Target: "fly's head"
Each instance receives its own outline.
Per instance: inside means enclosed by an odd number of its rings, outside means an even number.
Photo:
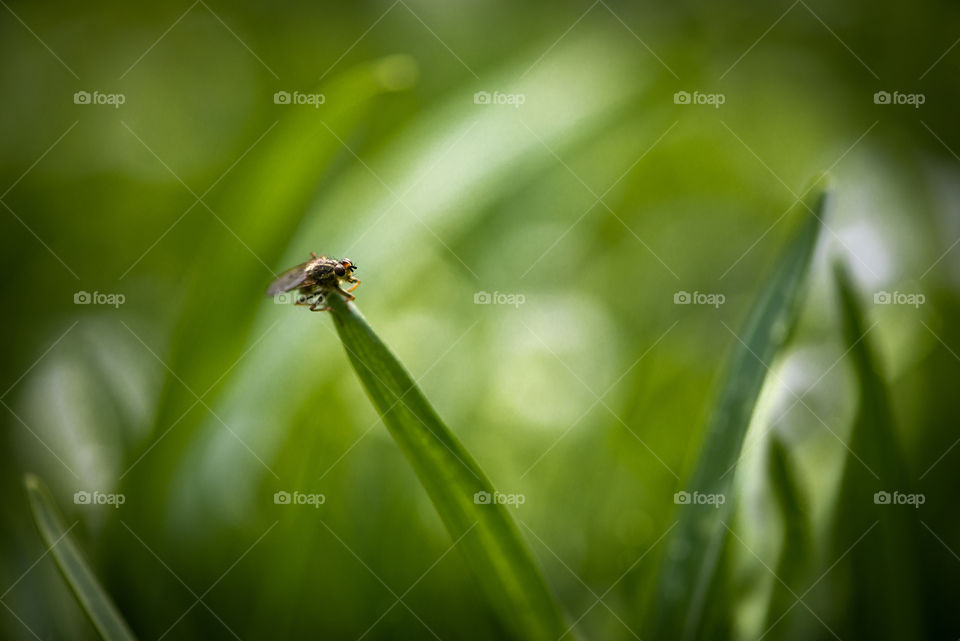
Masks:
[[[352,273],[358,268],[347,258],[340,259],[333,267],[334,274],[338,279],[353,283]]]

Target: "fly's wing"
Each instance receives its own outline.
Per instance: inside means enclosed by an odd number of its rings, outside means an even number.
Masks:
[[[302,285],[307,278],[306,267],[313,261],[308,261],[288,270],[278,277],[269,287],[266,293],[267,296],[272,297],[280,293],[292,290]]]

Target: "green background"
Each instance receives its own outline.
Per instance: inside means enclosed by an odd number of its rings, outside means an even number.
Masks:
[[[226,4],[203,1],[172,5],[4,3],[0,11],[0,246],[3,358],[0,362],[3,547],[0,553],[0,637],[88,639],[95,634],[44,551],[29,514],[21,476],[33,471],[48,483],[89,561],[139,638],[496,638],[504,635],[420,485],[368,402],[325,315],[274,303],[262,294],[276,274],[316,253],[350,257],[359,267],[358,306],[501,492],[525,497],[512,514],[578,636],[627,640],[643,633],[666,534],[683,508],[673,501],[695,463],[719,380],[759,285],[802,217],[790,207],[823,170],[832,174],[833,197],[800,327],[771,370],[735,480],[739,499],[728,579],[733,638],[858,638],[863,630],[847,607],[865,580],[840,557],[857,538],[837,489],[845,468],[859,463],[848,438],[857,407],[853,375],[841,334],[828,264],[838,256],[852,269],[891,401],[905,480],[876,479],[877,490],[923,493],[923,506],[878,506],[865,494],[856,509],[896,515],[917,531],[915,546],[875,546],[888,583],[928,638],[960,637],[954,597],[960,587],[956,395],[960,326],[949,321],[960,305],[958,88],[960,8],[951,3],[626,3],[391,2],[333,6],[299,2]],[[776,587],[783,529],[767,474],[773,434],[780,435],[796,471],[814,552],[796,596],[822,576],[786,621],[771,628],[764,616]],[[120,508],[75,504],[76,491],[121,492]],[[325,495],[321,507],[274,504],[278,491]],[[723,295],[720,306],[674,304],[678,291]],[[280,91],[324,95],[321,106],[275,104]],[[122,106],[74,103],[79,91],[124,95]],[[675,93],[722,94],[723,105],[676,104]],[[123,305],[75,304],[79,292],[123,295]],[[922,305],[874,304],[881,292],[924,295]],[[879,92],[923,95],[923,105],[875,103]],[[521,104],[476,104],[479,91],[523,97]],[[481,292],[511,296],[521,304],[475,304]]]

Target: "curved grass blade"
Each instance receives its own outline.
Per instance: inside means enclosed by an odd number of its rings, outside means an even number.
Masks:
[[[845,555],[837,572],[849,582],[844,619],[850,627],[845,635],[866,638],[924,638],[917,600],[903,596],[919,594],[916,508],[909,505],[885,504],[881,495],[912,494],[907,467],[902,457],[893,420],[892,406],[877,362],[869,342],[869,336],[850,276],[841,263],[834,264],[836,289],[842,316],[844,338],[851,357],[858,390],[858,406],[848,444],[848,453],[838,499],[831,544],[833,558]]]
[[[352,303],[347,303],[338,296],[329,296],[328,303],[331,307],[337,331],[355,371],[386,426],[414,469],[445,525],[479,582],[484,594],[514,638],[528,640],[556,641],[568,633],[568,627],[539,570],[503,505],[474,501],[478,491],[493,496],[494,488],[478,465],[443,423],[403,366],[375,333]]]
[[[775,572],[776,578],[768,606],[764,629],[768,631],[777,628],[776,639],[800,638],[792,628],[792,615],[796,608],[796,595],[804,592],[807,586],[800,583],[807,576],[812,554],[812,532],[794,467],[786,447],[778,436],[774,435],[770,440],[767,455],[767,474],[784,527],[783,542],[779,560]]]
[[[787,339],[797,318],[813,252],[819,235],[826,199],[825,191],[815,188],[810,191],[816,195],[800,206],[810,212],[782,255],[754,305],[743,331],[738,334],[732,361],[710,420],[699,460],[686,490],[726,496],[722,509],[696,506],[684,506],[666,553],[654,598],[653,621],[650,637],[658,639],[696,639],[703,626],[705,607],[728,532],[726,526],[734,510],[736,497],[730,495],[734,467],[738,461],[746,432],[769,367]]]
[[[24,479],[29,502],[38,531],[66,582],[101,637],[106,641],[135,641],[135,637],[118,610],[82,557],[78,549],[68,535],[62,519],[49,493],[39,478],[28,473]]]

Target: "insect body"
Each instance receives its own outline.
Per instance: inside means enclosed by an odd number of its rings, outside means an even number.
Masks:
[[[354,296],[350,293],[362,282],[352,275],[357,268],[348,258],[338,260],[316,255],[311,252],[312,259],[288,270],[278,277],[267,290],[267,295],[272,297],[282,293],[298,290],[296,305],[308,305],[311,311],[327,311],[331,307],[323,305],[326,295],[333,292],[343,296],[347,300],[354,300]],[[345,290],[340,287],[344,281],[353,285]]]

